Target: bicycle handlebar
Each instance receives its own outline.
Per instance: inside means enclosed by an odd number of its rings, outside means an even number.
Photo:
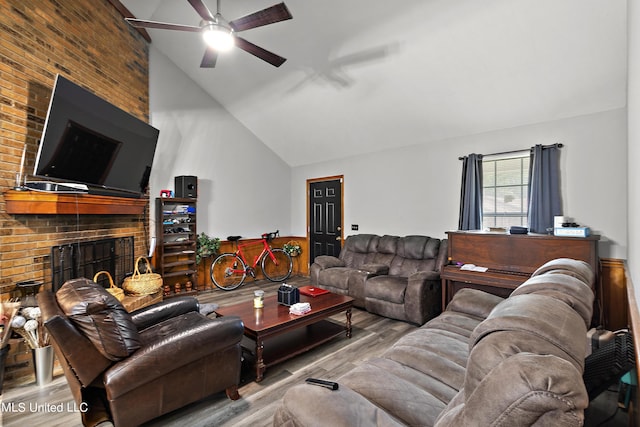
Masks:
[[[265,240],[270,241],[279,236],[279,230],[277,230],[274,232],[263,233],[261,237],[264,239],[267,239]]]

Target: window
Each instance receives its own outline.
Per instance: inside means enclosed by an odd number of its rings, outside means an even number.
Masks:
[[[520,154],[512,154],[508,157],[483,159],[483,228],[496,227],[508,228],[512,226],[527,226],[528,192],[529,167],[530,159],[529,151],[524,151]]]

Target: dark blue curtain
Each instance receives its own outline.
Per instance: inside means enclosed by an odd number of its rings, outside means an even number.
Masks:
[[[537,145],[531,148],[531,160],[529,174],[529,198],[528,223],[530,232],[537,233],[547,233],[551,231],[553,227],[554,217],[562,215],[562,211],[560,191],[559,164],[559,157],[560,149],[557,144],[550,146]]]
[[[474,153],[462,158],[463,163],[459,222],[458,230],[478,230],[482,229],[482,155]]]

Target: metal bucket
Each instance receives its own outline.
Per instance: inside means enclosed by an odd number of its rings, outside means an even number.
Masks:
[[[53,378],[54,351],[52,346],[51,345],[44,347],[36,348],[32,350],[34,367],[37,385],[42,386],[51,382]]]

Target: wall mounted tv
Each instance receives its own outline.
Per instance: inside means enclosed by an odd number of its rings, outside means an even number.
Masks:
[[[57,74],[42,135],[35,164],[34,173],[35,178],[59,182],[79,183],[87,185],[91,194],[102,194],[129,197],[139,197],[146,191],[159,133],[157,129],[106,101],[62,76]]]

